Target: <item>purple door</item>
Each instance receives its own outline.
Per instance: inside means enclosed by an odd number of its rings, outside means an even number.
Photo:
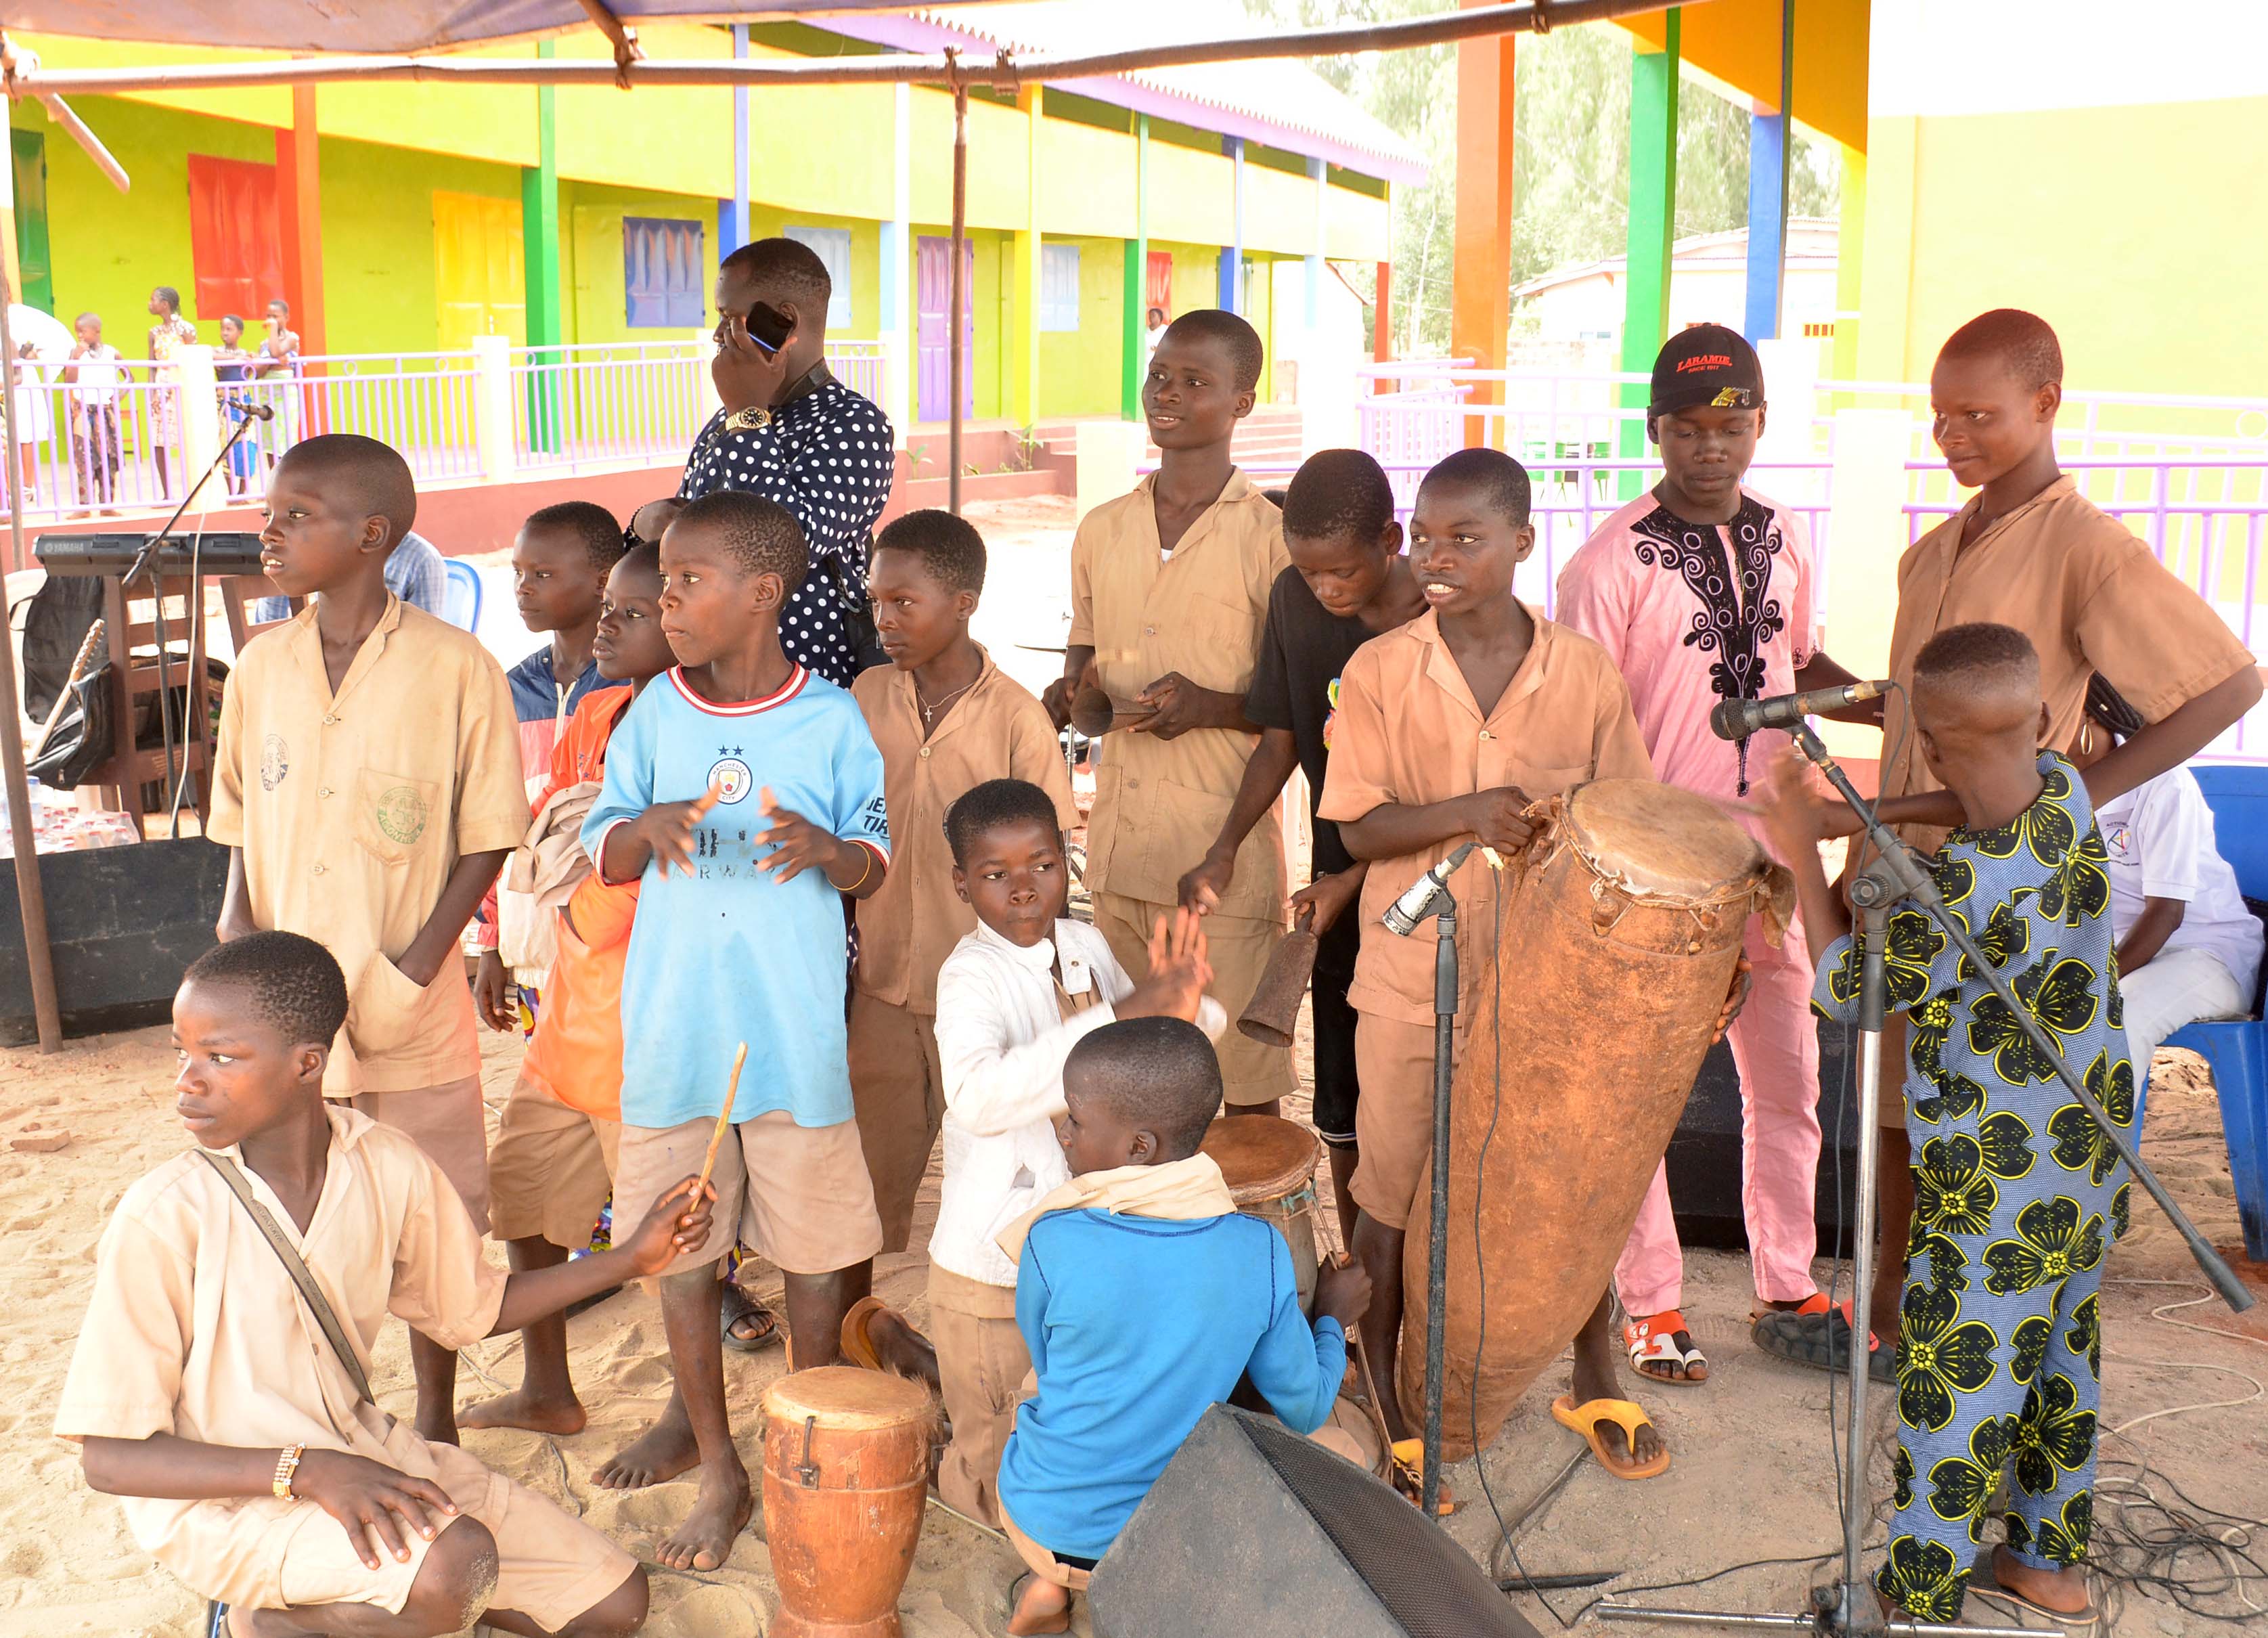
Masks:
[[[951,363],[947,343],[952,242],[951,238],[924,236],[917,240],[917,417],[924,422],[947,419]],[[973,417],[974,332],[974,245],[964,240],[964,312],[961,329],[963,365],[962,415]]]

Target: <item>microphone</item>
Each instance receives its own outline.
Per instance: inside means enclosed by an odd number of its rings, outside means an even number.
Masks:
[[[236,406],[247,416],[264,422],[273,420],[276,411],[272,405],[258,403],[245,403]]]
[[[1434,902],[1449,875],[1458,869],[1478,844],[1470,841],[1462,844],[1433,867],[1422,874],[1381,916],[1382,924],[1393,933],[1407,937],[1434,911]]]
[[[1712,709],[1710,718],[1711,730],[1720,739],[1737,742],[1765,728],[1794,727],[1807,717],[1878,697],[1893,685],[1885,680],[1854,682],[1848,685],[1776,696],[1756,700],[1723,700]]]

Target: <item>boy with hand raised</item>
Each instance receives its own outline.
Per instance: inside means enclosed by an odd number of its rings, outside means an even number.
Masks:
[[[781,609],[809,569],[801,529],[780,505],[725,491],[693,502],[668,526],[660,548],[662,628],[680,663],[633,703],[608,743],[601,792],[581,831],[602,881],[642,883],[623,978],[622,1128],[615,1186],[617,1215],[637,1215],[706,1150],[740,1042],[749,1052],[732,1109],[734,1129],[715,1160],[718,1211],[711,1234],[662,1284],[662,1306],[676,1383],[663,1418],[597,1475],[609,1487],[637,1487],[702,1467],[693,1513],[659,1551],[668,1567],[709,1571],[724,1563],[753,1509],[747,1474],[732,1438],[723,1389],[718,1264],[738,1237],[784,1272],[793,1369],[831,1363],[845,1310],[865,1293],[881,1234],[853,1115],[843,1029],[846,953],[841,895],[871,896],[888,866],[888,828],[880,758],[850,695],[789,660],[777,638]]]
[[[1263,1221],[1238,1213],[1218,1164],[1199,1147],[1222,1100],[1219,1063],[1202,1030],[1180,1018],[1152,1016],[1107,1023],[1073,1046],[1063,1066],[1062,1154],[1071,1177],[998,1235],[998,1246],[1017,1264],[1015,1319],[1027,1347],[1037,1391],[1019,1408],[999,1472],[1003,1525],[1031,1571],[1012,1599],[1011,1634],[1068,1631],[1070,1602],[1208,1407],[1225,1401],[1246,1376],[1288,1428],[1309,1435],[1325,1422],[1346,1369],[1345,1328],[1366,1311],[1371,1282],[1359,1265],[1320,1268],[1313,1324],[1301,1313],[1288,1243]]]
[[[1124,967],[1139,969],[1154,924],[1176,908],[1181,874],[1213,843],[1224,806],[1235,799],[1256,737],[1244,710],[1273,584],[1288,564],[1277,507],[1234,466],[1230,449],[1237,422],[1251,411],[1264,355],[1257,333],[1236,314],[1208,308],[1176,318],[1150,358],[1142,395],[1149,433],[1161,452],[1159,472],[1081,520],[1072,547],[1072,617],[1064,675],[1043,696],[1058,727],[1068,721],[1071,695],[1090,679],[1137,717],[1100,745],[1086,870],[1096,920]],[[1208,940],[1219,996],[1231,1014],[1242,1011],[1283,933],[1284,867],[1280,832],[1271,812],[1256,823],[1239,853],[1234,878],[1209,918]],[[1231,1110],[1270,1113],[1292,1085],[1289,1053],[1236,1034],[1225,1040],[1220,1058]]]
[[[490,1233],[504,1242],[513,1271],[555,1266],[590,1243],[612,1187],[620,1136],[623,1030],[620,999],[627,947],[639,893],[636,882],[611,885],[596,878],[578,840],[556,835],[541,851],[539,913],[554,917],[556,943],[545,998],[514,1086],[502,1110],[490,1159],[492,1189]],[[592,646],[593,660],[606,685],[585,697],[553,747],[548,785],[537,799],[562,828],[578,824],[597,793],[607,744],[635,696],[676,662],[660,627],[661,580],[656,548],[640,545],[625,553],[611,572]],[[522,1333],[523,1383],[519,1389],[466,1406],[457,1417],[462,1428],[516,1427],[563,1435],[581,1432],[587,1420],[569,1374],[563,1314],[533,1323]]]
[[[904,1252],[911,1233],[916,1194],[939,1132],[946,1100],[936,1033],[938,969],[977,919],[957,885],[945,817],[963,793],[990,778],[1026,780],[1047,792],[1061,826],[1078,822],[1057,731],[1041,704],[1001,670],[968,634],[986,574],[985,545],[971,524],[942,510],[920,510],[896,519],[877,536],[866,577],[876,632],[891,665],[862,672],[851,689],[881,756],[895,859],[879,889],[858,904],[858,947],[848,1029],[850,1073],[860,1136],[881,1221],[884,1251]]]
[[[217,948],[191,966],[173,1002],[177,1110],[198,1148],[166,1162],[127,1191],[97,1248],[95,1285],[55,1423],[57,1435],[77,1442],[90,1486],[120,1497],[136,1540],[199,1593],[217,1602],[213,1629],[244,1638],[342,1633],[422,1638],[482,1623],[504,1632],[608,1638],[637,1631],[647,1614],[646,1574],[630,1555],[555,1505],[445,1442],[430,1442],[375,1406],[367,1388],[368,1357],[389,1314],[448,1349],[519,1328],[627,1279],[662,1272],[708,1230],[711,1192],[688,1176],[672,1184],[618,1248],[570,1265],[504,1277],[483,1259],[480,1235],[440,1169],[403,1133],[324,1099],[330,1044],[348,1022],[349,993],[339,963],[316,941],[286,932],[257,932]]]
[[[1270,594],[1262,646],[1243,709],[1261,734],[1228,815],[1203,860],[1179,882],[1180,903],[1209,916],[1233,885],[1237,855],[1246,837],[1270,811],[1294,769],[1305,771],[1314,817],[1310,884],[1290,897],[1291,914],[1319,939],[1313,978],[1314,1046],[1314,1123],[1329,1155],[1343,1239],[1351,1239],[1356,1207],[1349,1191],[1359,1153],[1355,1127],[1359,1087],[1355,1061],[1356,1013],[1347,1000],[1364,926],[1355,909],[1369,866],[1347,853],[1336,823],[1320,815],[1340,680],[1349,657],[1370,638],[1415,619],[1426,607],[1405,558],[1390,485],[1374,458],[1357,449],[1322,451],[1304,462],[1285,494],[1282,528],[1292,565],[1278,576]]]
[[[500,668],[474,637],[401,601],[384,579],[389,557],[414,521],[416,498],[408,463],[387,446],[356,434],[327,434],[295,445],[269,477],[261,541],[262,570],[283,595],[311,600],[297,617],[247,642],[225,689],[208,837],[232,850],[218,934],[224,941],[259,930],[287,930],[318,939],[350,974],[350,1015],[326,1065],[325,1092],[414,1137],[453,1184],[476,1228],[488,1225],[487,1141],[474,1008],[458,947],[463,930],[529,823],[510,690]],[[424,1332],[411,1334],[421,1435],[453,1443],[454,1358]]]

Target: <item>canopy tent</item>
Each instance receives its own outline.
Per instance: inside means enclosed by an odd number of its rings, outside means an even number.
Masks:
[[[592,7],[579,0],[19,0],[7,8],[6,24],[13,29],[107,39],[300,52],[393,54],[423,52],[509,38],[550,34],[598,22]],[[606,0],[601,9],[625,26],[665,18],[728,22],[793,18],[823,13],[903,11],[903,0],[830,0],[816,5],[793,0]]]

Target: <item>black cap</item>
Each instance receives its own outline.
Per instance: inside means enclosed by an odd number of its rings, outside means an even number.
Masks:
[[[1690,327],[1670,338],[1663,346],[1653,368],[1648,417],[1699,407],[1756,409],[1764,403],[1761,364],[1753,347],[1737,332],[1721,325],[1705,324]]]

